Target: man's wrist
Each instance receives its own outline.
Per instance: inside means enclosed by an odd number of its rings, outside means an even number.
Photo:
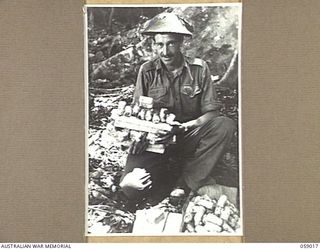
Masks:
[[[185,123],[182,124],[185,130],[186,131],[187,131],[196,127],[197,127],[197,120],[193,120],[189,121]]]

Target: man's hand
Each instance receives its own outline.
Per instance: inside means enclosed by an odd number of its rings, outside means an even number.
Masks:
[[[148,140],[146,139],[147,135],[147,133],[143,133],[141,137],[139,138],[134,139],[131,144],[129,148],[129,154],[134,154],[132,155],[139,154],[140,154],[145,151],[148,146]]]
[[[185,132],[190,128],[191,128],[191,120],[190,122],[179,124],[172,126],[172,129],[171,134],[172,134],[176,135],[181,134]]]
[[[165,143],[171,140],[172,136],[175,135],[181,134],[188,130],[186,126],[189,124],[184,125],[184,123],[182,124],[178,122],[177,122],[173,125],[172,126],[172,130],[170,131],[159,130],[157,133],[157,137],[155,140],[156,143]]]
[[[130,187],[139,190],[143,190],[147,188],[151,189],[149,188],[153,187],[151,186],[152,182],[150,178],[150,173],[146,172],[146,170],[144,169],[138,168],[134,168],[132,172],[128,173],[123,179],[120,184],[120,186],[121,188],[126,187]]]

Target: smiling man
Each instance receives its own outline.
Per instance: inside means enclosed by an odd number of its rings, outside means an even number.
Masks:
[[[143,64],[140,69],[135,87],[134,102],[138,101],[140,96],[148,96],[153,98],[155,108],[166,108],[176,115],[176,120],[182,124],[175,132],[177,136],[177,144],[167,148],[165,154],[158,154],[145,151],[147,140],[139,141],[134,150],[130,151],[120,186],[129,199],[135,199],[150,195],[160,190],[164,191],[173,187],[179,187],[185,190],[196,190],[201,187],[216,183],[212,172],[230,143],[236,129],[234,122],[230,119],[219,115],[220,104],[217,99],[216,91],[212,82],[209,68],[205,61],[198,58],[191,59],[184,56],[181,51],[185,36],[192,36],[191,27],[186,21],[171,13],[162,13],[151,20],[143,32],[143,34],[152,36],[157,57]],[[180,167],[180,173],[178,177],[170,172],[168,161],[173,158],[179,159]],[[160,139],[166,135],[159,135]]]
[[[154,37],[154,41],[155,39],[154,45],[159,56],[162,62],[166,67],[167,71],[174,71],[178,68],[182,66],[183,57],[180,51],[183,40],[183,36],[181,35],[167,33],[169,34],[156,34]]]

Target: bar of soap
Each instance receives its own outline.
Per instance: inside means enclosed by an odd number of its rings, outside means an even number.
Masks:
[[[145,96],[140,96],[139,101],[139,106],[142,107],[147,108],[149,109],[153,107],[153,98]]]

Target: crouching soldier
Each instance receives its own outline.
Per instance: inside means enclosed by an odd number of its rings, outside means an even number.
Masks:
[[[153,37],[157,57],[143,64],[139,71],[135,89],[134,100],[138,101],[140,96],[146,96],[153,97],[155,108],[166,108],[176,115],[176,120],[182,124],[175,132],[177,137],[177,144],[167,148],[165,154],[159,154],[145,151],[147,140],[140,141],[129,154],[120,185],[123,191],[129,199],[136,199],[150,195],[158,191],[178,187],[188,190],[196,190],[202,186],[216,183],[212,173],[214,169],[230,143],[236,129],[235,123],[230,119],[219,115],[220,104],[217,100],[216,93],[208,66],[205,61],[197,58],[191,59],[184,56],[181,51],[185,36],[192,36],[189,23],[171,13],[164,13],[153,18],[142,33]],[[168,171],[168,162],[172,156],[180,159],[180,177],[178,178]],[[158,139],[166,138],[167,134],[161,134]]]

